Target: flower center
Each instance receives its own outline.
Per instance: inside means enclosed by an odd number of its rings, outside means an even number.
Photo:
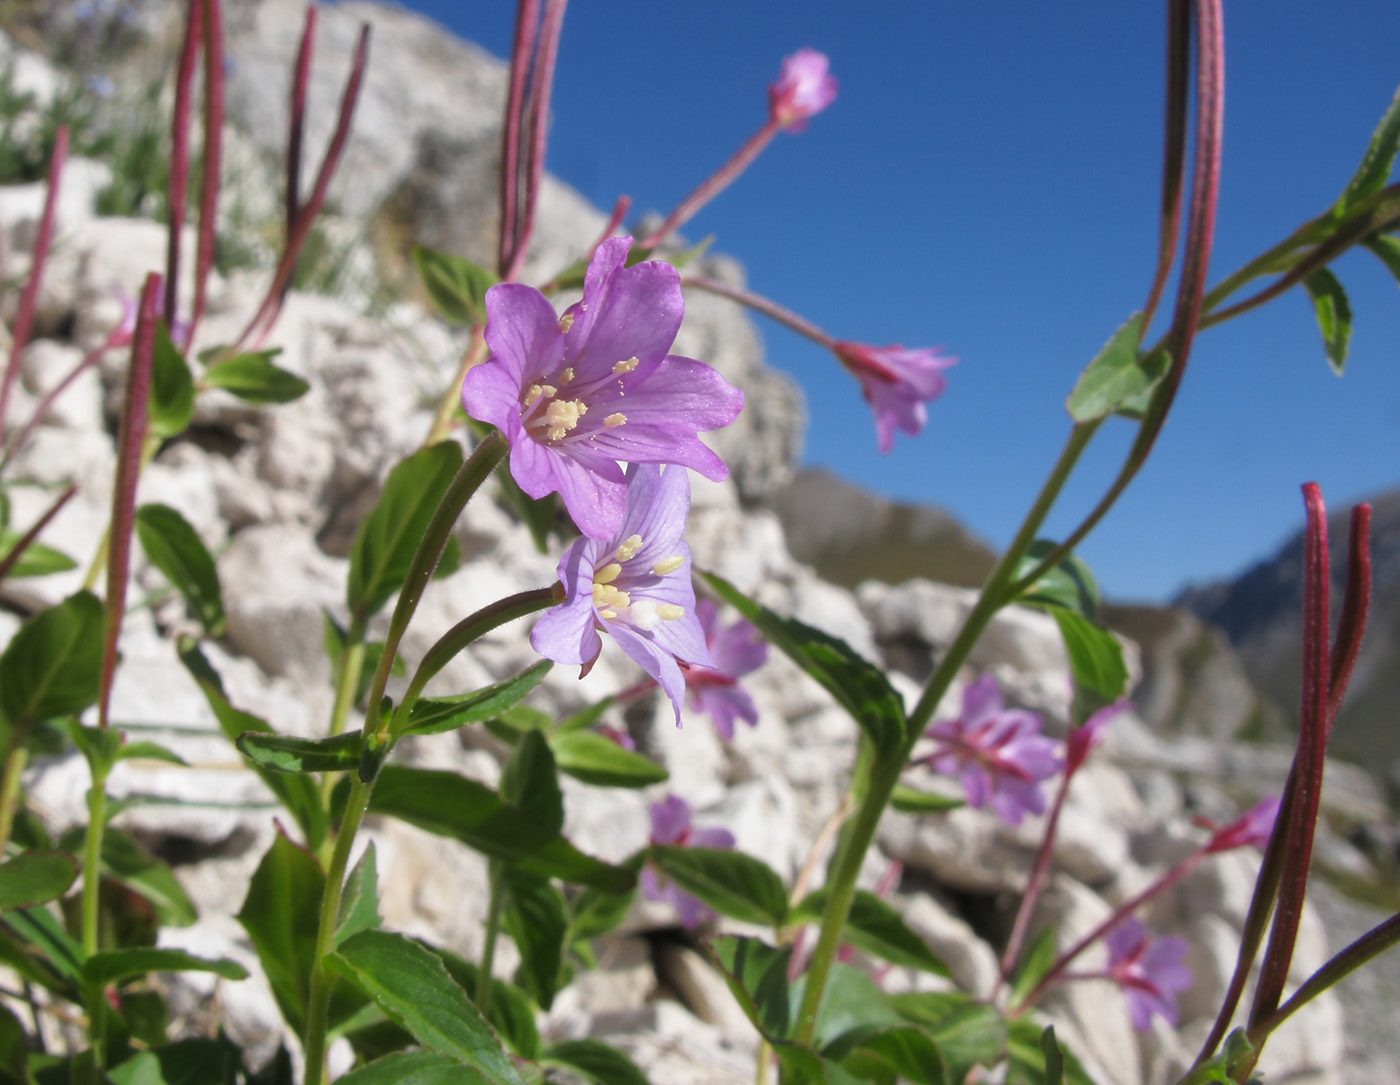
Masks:
[[[522,425],[537,438],[540,430],[548,441],[559,441],[575,429],[582,418],[588,411],[588,406],[582,398],[568,399],[554,398],[560,393],[557,386],[541,382],[530,386],[522,400]],[[573,376],[572,370],[567,368],[559,376],[561,383],[567,383]]]

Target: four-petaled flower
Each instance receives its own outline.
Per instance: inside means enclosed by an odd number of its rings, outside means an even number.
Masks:
[[[829,60],[824,54],[804,47],[783,60],[777,82],[769,86],[770,124],[790,132],[800,132],[805,126],[807,119],[824,109],[836,98],[838,83],[829,73]]]
[[[767,647],[753,626],[743,618],[726,627],[719,625],[717,604],[704,597],[697,603],[697,617],[714,666],[688,665],[682,667],[687,693],[687,704],[692,710],[708,713],[719,736],[728,742],[733,739],[735,718],[741,719],[751,726],[757,725],[758,713],[751,696],[737,683],[737,679],[755,670],[767,660]]]
[[[691,828],[691,809],[684,799],[670,794],[666,799],[649,807],[650,841],[653,845],[684,847],[700,847],[729,850],[735,846],[735,838],[729,830],[721,828]],[[648,865],[643,869],[640,878],[643,894],[648,899],[672,904],[685,927],[693,928],[714,913],[694,897],[678,888],[671,880]]]
[[[923,759],[937,772],[959,776],[969,805],[978,809],[989,803],[994,813],[1009,826],[1019,825],[1025,813],[1044,814],[1046,804],[1039,783],[1053,776],[1062,768],[1057,743],[1040,733],[1041,721],[1036,714],[1023,710],[1004,710],[1000,691],[990,675],[985,675],[965,687],[960,718],[938,723],[927,729],[924,736],[938,741],[940,745]]]
[[[936,348],[907,349],[897,344],[879,347],[848,341],[838,341],[833,345],[837,357],[859,382],[864,397],[874,413],[879,451],[886,454],[892,448],[896,426],[912,437],[919,433],[927,420],[926,403],[938,397],[945,389],[947,382],[941,371],[957,363],[957,359],[939,355]]]
[[[1143,926],[1137,919],[1129,917],[1109,931],[1104,939],[1110,958],[1103,976],[1118,984],[1124,993],[1133,1025],[1138,1031],[1148,1031],[1153,1014],[1162,1017],[1167,1024],[1175,1026],[1177,1019],[1177,1004],[1175,992],[1186,990],[1192,984],[1192,972],[1182,961],[1189,949],[1184,939],[1174,936],[1149,939]]]
[[[531,632],[531,642],[538,653],[557,662],[582,665],[586,675],[602,649],[598,630],[608,631],[626,653],[659,685],[673,704],[678,726],[685,683],[679,663],[715,666],[697,618],[689,549],[682,537],[689,509],[689,486],[685,468],[635,464],[628,468],[625,510],[621,525],[609,540],[579,538],[565,552],[556,568],[566,593],[564,603],[544,613]]]
[[[716,481],[727,478],[726,464],[695,435],[733,422],[743,404],[743,395],[706,364],[669,354],[685,310],[677,271],[668,264],[651,260],[624,268],[632,238],[613,238],[600,245],[587,269],[582,299],[559,317],[540,291],[519,283],[500,283],[487,291],[485,339],[491,358],[467,373],[461,393],[467,414],[497,427],[510,446],[510,473],[525,492],[536,499],[557,491],[581,532],[594,539],[610,538],[621,521],[626,500],[623,473],[618,462],[680,464]]]

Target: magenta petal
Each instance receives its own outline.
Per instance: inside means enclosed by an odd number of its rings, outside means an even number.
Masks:
[[[961,718],[964,726],[969,728],[1001,711],[1003,703],[1000,691],[994,679],[989,675],[984,674],[966,686],[963,692]]]
[[[666,356],[679,329],[685,308],[677,270],[670,265],[659,261],[646,261],[627,268],[605,265],[594,275],[592,265],[586,278],[583,302],[572,310],[575,320],[565,336],[565,359],[567,364],[587,363],[590,372],[636,356],[640,363],[656,363]],[[614,239],[614,251],[623,250],[628,239]]]
[[[684,695],[684,680],[675,657],[661,649],[653,640],[620,623],[611,623],[610,630],[619,647],[651,677],[656,681],[673,705],[677,726],[681,725],[681,701]]]
[[[488,321],[484,335],[492,356],[485,365],[500,365],[518,385],[549,374],[556,368],[565,346],[553,307],[537,289],[517,283],[501,283],[489,289],[485,298]]]
[[[552,475],[561,499],[580,531],[588,537],[601,540],[611,537],[622,516],[627,499],[623,473],[614,460],[598,457],[553,456],[552,461]],[[522,446],[541,447],[531,440],[521,442]],[[514,475],[514,449],[512,455],[512,471]]]
[[[692,813],[688,803],[682,798],[672,794],[649,806],[650,840],[652,844],[667,845],[675,844],[685,836],[691,825]]]
[[[720,827],[695,828],[688,841],[688,846],[724,850],[731,850],[735,847],[736,841],[733,834],[730,830]]]

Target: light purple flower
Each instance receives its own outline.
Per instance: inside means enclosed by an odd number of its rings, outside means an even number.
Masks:
[[[1207,851],[1213,853],[1251,846],[1261,849],[1265,848],[1273,831],[1280,805],[1280,797],[1275,796],[1263,800],[1237,819],[1217,829],[1206,846]]]
[[[486,292],[488,361],[467,373],[461,394],[467,414],[497,427],[510,446],[510,470],[518,485],[534,499],[557,491],[581,532],[594,539],[611,538],[622,518],[627,494],[619,462],[682,464],[717,482],[727,477],[726,464],[695,435],[731,423],[743,405],[743,395],[707,364],[669,354],[685,310],[677,271],[668,264],[651,260],[624,268],[631,238],[612,238],[599,246],[586,272],[583,298],[559,317],[540,291],[519,283],[500,283]]]
[[[758,713],[751,696],[736,681],[761,666],[767,660],[767,647],[752,624],[742,618],[727,627],[720,626],[718,606],[711,600],[703,597],[697,603],[697,618],[715,666],[686,665],[682,667],[687,693],[687,706],[693,710],[708,713],[719,736],[728,742],[733,739],[735,718],[741,719],[750,726],[757,725]]]
[[[864,397],[875,415],[878,449],[885,454],[893,447],[895,427],[914,437],[920,432],[927,420],[926,403],[938,397],[945,389],[947,382],[941,371],[957,363],[957,359],[939,355],[936,348],[907,349],[897,344],[881,347],[847,341],[837,341],[834,348],[838,358],[859,382]]]
[[[565,602],[543,614],[532,629],[531,642],[538,653],[557,662],[582,665],[585,676],[601,651],[600,629],[609,632],[623,650],[661,687],[674,706],[678,726],[685,683],[679,663],[715,666],[696,615],[689,548],[682,538],[689,509],[689,486],[685,468],[672,466],[663,470],[655,464],[633,465],[627,471],[626,502],[621,524],[610,540],[579,538],[565,552],[556,570],[566,591]]]
[[[829,60],[824,54],[804,47],[783,60],[777,82],[769,86],[770,123],[787,131],[795,133],[804,130],[807,119],[826,108],[836,98],[838,83],[829,73]]]
[[[1119,701],[1102,708],[1092,714],[1081,726],[1071,729],[1067,737],[1066,750],[1066,772],[1071,775],[1080,768],[1089,755],[1102,741],[1107,725],[1120,714],[1132,708],[1131,702]]]
[[[682,799],[674,794],[649,807],[650,829],[650,844],[680,847],[699,847],[729,850],[735,846],[735,838],[729,830],[721,828],[691,828],[691,807]],[[648,865],[643,870],[640,877],[643,895],[649,899],[671,904],[677,911],[685,928],[693,928],[714,913],[694,897],[678,888],[671,880]]]
[[[1026,710],[1004,710],[1001,693],[991,676],[985,675],[965,687],[960,718],[932,725],[924,735],[941,743],[925,760],[937,772],[959,776],[969,805],[978,809],[990,803],[993,812],[1009,826],[1019,825],[1025,813],[1043,814],[1046,806],[1039,782],[1054,776],[1062,767],[1057,743],[1041,734],[1041,718]]]
[[[1152,1015],[1161,1016],[1167,1024],[1174,1026],[1177,1021],[1177,1004],[1175,992],[1185,990],[1192,985],[1192,972],[1181,962],[1190,948],[1183,938],[1172,936],[1149,939],[1143,925],[1136,919],[1129,917],[1109,931],[1105,939],[1110,959],[1104,976],[1117,983],[1124,992],[1133,1026],[1140,1031],[1148,1031]]]

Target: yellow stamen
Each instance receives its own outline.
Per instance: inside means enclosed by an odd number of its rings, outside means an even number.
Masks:
[[[618,576],[621,571],[621,565],[615,562],[606,565],[595,572],[593,580],[595,585],[600,584],[610,584]]]
[[[560,373],[561,384],[566,384],[572,381],[575,375],[575,371],[573,367],[567,367]]]
[[[587,405],[581,400],[555,400],[550,403],[546,413],[546,419],[549,424],[546,434],[550,440],[559,440],[576,427],[580,418],[587,412]],[[550,389],[552,395],[554,390]]]
[[[614,556],[619,561],[629,561],[645,543],[639,534],[633,534],[626,539],[615,549]]]
[[[604,423],[605,427],[612,428],[618,427],[624,424],[627,420],[625,415],[621,412],[616,412],[604,418]]]
[[[606,584],[599,584],[595,583],[592,589],[592,595],[593,601],[596,606],[607,608],[626,608],[631,604],[630,596],[625,592]]]
[[[567,333],[570,329],[574,322],[575,318],[574,314],[570,313],[566,313],[559,318],[559,328],[562,333]]]
[[[615,363],[611,370],[615,373],[619,375],[631,372],[637,368],[639,364],[639,360],[637,356],[633,356],[629,358]]]
[[[599,616],[605,620],[613,620],[618,616],[616,611],[610,608],[599,611]]]
[[[529,388],[523,401],[525,407],[531,407],[543,394],[543,386],[539,384],[534,384]]]
[[[684,564],[685,558],[681,555],[674,555],[659,561],[653,565],[652,570],[655,575],[664,576],[678,569]]]
[[[659,617],[665,620],[674,620],[682,618],[685,614],[685,610],[682,606],[674,604],[659,604],[656,609]]]

